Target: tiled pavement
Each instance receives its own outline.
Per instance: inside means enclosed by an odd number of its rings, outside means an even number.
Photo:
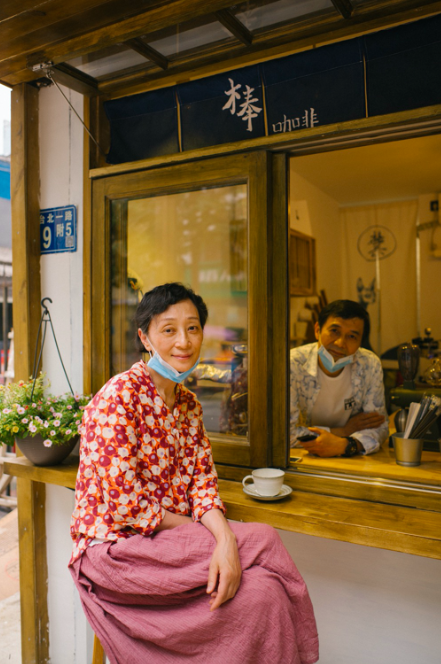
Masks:
[[[17,509],[10,512],[0,511],[0,664],[21,664],[20,618],[19,578],[18,555],[18,538]]]

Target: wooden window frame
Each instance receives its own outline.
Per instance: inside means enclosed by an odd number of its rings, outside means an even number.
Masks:
[[[280,260],[272,261],[272,245],[287,246],[287,171],[286,156],[261,151],[207,159],[155,169],[124,173],[95,179],[92,184],[92,220],[84,241],[88,247],[84,273],[85,295],[85,319],[89,328],[84,338],[85,346],[84,378],[86,387],[95,393],[110,377],[110,327],[111,323],[110,246],[110,215],[111,203],[119,199],[171,194],[179,191],[194,190],[204,186],[219,186],[246,183],[248,187],[248,340],[249,428],[248,441],[219,434],[209,434],[216,463],[246,467],[255,467],[271,465],[288,466],[288,414],[289,396],[287,335],[288,323],[288,293],[287,250]],[[284,368],[278,372],[271,371],[275,361]]]

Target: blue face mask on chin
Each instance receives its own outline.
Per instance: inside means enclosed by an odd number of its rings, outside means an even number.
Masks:
[[[331,373],[335,373],[339,371],[349,364],[353,362],[354,358],[354,354],[348,356],[339,360],[335,361],[331,354],[327,350],[322,344],[318,350],[318,354],[325,369]]]
[[[200,358],[198,358],[194,365],[189,369],[183,372],[179,372],[162,358],[154,348],[149,339],[148,340],[155,353],[149,357],[150,359],[147,364],[147,365],[163,377],[177,383],[181,383],[192,373],[199,363]]]

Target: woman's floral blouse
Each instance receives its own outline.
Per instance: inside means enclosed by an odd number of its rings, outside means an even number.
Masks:
[[[84,411],[79,469],[76,483],[75,506],[71,522],[71,535],[74,541],[71,565],[94,539],[115,540],[138,534],[149,536],[161,522],[166,510],[179,514],[191,515],[196,522],[211,508],[225,509],[219,497],[210,444],[203,427],[201,406],[193,393],[181,385],[177,385],[175,406],[171,413],[157,391],[143,361],[138,361],[127,371],[112,378],[95,396]]]

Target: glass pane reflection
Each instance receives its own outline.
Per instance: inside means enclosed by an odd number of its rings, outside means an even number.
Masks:
[[[237,18],[251,31],[262,29],[297,18],[302,18],[315,12],[323,12],[327,10],[335,11],[332,0],[298,0],[294,2],[291,0],[277,0],[262,5],[260,1],[259,0],[252,2],[243,2],[237,5],[233,11]]]
[[[112,352],[112,373],[121,372],[140,358],[133,347],[136,334],[133,318],[137,304],[143,293],[162,283],[173,281],[180,281],[190,286],[205,299],[209,310],[200,365],[190,377],[187,384],[197,395],[204,409],[204,422],[208,431],[246,437],[248,431],[247,364],[247,344],[248,334],[247,311],[247,185],[241,184],[139,199],[112,201]]]
[[[67,64],[95,78],[99,78],[105,76],[139,65],[143,65],[147,66],[149,63],[144,56],[127,47],[121,45],[83,56],[77,57],[68,61]]]

